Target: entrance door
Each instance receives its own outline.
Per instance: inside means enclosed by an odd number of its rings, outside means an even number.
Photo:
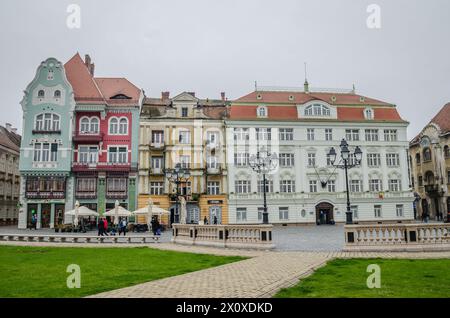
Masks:
[[[41,207],[41,228],[48,228],[50,227],[51,209],[51,204],[42,204]]]
[[[54,225],[63,225],[64,223],[64,217],[65,205],[63,204],[55,204],[55,212],[54,221]]]
[[[200,215],[200,211],[198,206],[188,206],[187,213],[187,218],[186,223],[193,224],[198,224]]]
[[[421,206],[422,204],[422,219],[426,218],[424,217],[428,217],[430,216],[429,213],[429,208],[428,203],[426,199],[422,199]]]
[[[37,221],[37,211],[38,207],[37,204],[27,204],[27,226],[30,227],[32,226],[32,216],[35,215]]]
[[[323,203],[319,203],[316,207],[316,223],[317,225],[328,224],[334,224],[334,220],[333,211],[334,208],[332,204],[325,202],[321,202]]]
[[[209,224],[214,224],[214,221],[216,217],[217,223],[218,224],[222,224],[222,218],[221,207],[215,206],[213,206],[209,208]]]

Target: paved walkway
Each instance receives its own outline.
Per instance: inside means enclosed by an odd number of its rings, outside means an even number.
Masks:
[[[324,265],[330,260],[336,258],[352,258],[356,257],[365,258],[450,258],[450,252],[432,253],[387,253],[323,252],[266,252],[261,255],[250,259],[221,266],[141,284],[90,296],[96,298],[124,298],[128,297],[139,298],[166,298],[170,297],[177,298],[258,298],[271,297],[282,288],[290,287],[296,284],[298,280],[309,275],[316,269]]]

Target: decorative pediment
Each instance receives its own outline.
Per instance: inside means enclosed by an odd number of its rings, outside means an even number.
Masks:
[[[192,93],[184,92],[172,98],[172,102],[190,102],[194,103],[198,102],[199,99],[195,97]]]

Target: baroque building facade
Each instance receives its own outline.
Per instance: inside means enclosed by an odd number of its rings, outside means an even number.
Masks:
[[[214,100],[197,98],[193,92],[184,92],[170,99],[169,92],[163,92],[160,98],[146,98],[142,108],[140,121],[139,158],[139,206],[142,207],[148,204],[150,198],[154,204],[170,211],[170,216],[161,221],[169,225],[179,220],[181,207],[176,208],[176,185],[170,182],[165,175],[165,169],[173,169],[178,164],[190,172],[190,178],[179,185],[179,194],[185,198],[187,203],[186,223],[198,223],[207,218],[208,222],[212,223],[215,216],[219,224],[228,224],[227,192],[228,194],[227,169],[225,162],[226,147],[224,132],[224,118],[227,113],[228,102],[223,92],[221,99]]]
[[[450,152],[449,148],[450,132],[450,103],[447,103],[437,114],[410,143],[409,151],[410,155],[409,159],[411,175],[411,181],[416,195],[415,208],[417,218],[422,219],[427,218],[438,221],[443,220],[450,222]]]
[[[275,152],[279,158],[277,167],[267,177],[266,189],[270,223],[310,223],[315,224],[345,222],[346,202],[346,190],[344,170],[333,167],[327,155],[331,147],[336,148],[339,156],[339,145],[342,138],[348,141],[352,151],[357,145],[364,151],[361,165],[349,170],[349,182],[351,206],[355,223],[374,222],[407,222],[413,220],[413,197],[409,183],[407,154],[408,144],[406,131],[408,123],[401,118],[396,109],[395,105],[359,95],[353,91],[343,92],[310,92],[307,81],[303,90],[294,90],[273,88],[259,89],[232,102],[229,118],[226,120],[229,203],[229,223],[261,223],[263,210],[263,179],[249,167],[249,157],[259,151]]]
[[[21,178],[20,195],[19,228],[30,226],[33,215],[37,217],[36,228],[48,228],[64,222],[64,211],[73,208],[73,178],[71,177],[73,116],[75,107],[75,102],[72,87],[67,79],[63,63],[54,58],[48,58],[39,65],[35,76],[24,92],[24,97],[21,103],[23,111],[23,130],[20,151],[20,162],[19,167]]]
[[[0,126],[0,225],[4,225],[17,224],[18,220],[20,185],[19,161],[20,147],[21,136],[17,134],[17,129],[12,127],[10,123],[6,123],[5,126]]]

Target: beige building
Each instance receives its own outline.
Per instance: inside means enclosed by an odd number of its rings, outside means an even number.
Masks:
[[[216,219],[219,224],[228,224],[227,185],[227,168],[225,162],[225,148],[224,119],[227,113],[228,102],[222,92],[222,99],[198,99],[193,92],[184,92],[170,99],[169,92],[163,92],[161,98],[146,98],[143,104],[140,119],[139,152],[139,188],[138,203],[139,207],[144,207],[151,198],[154,204],[170,211],[170,216],[161,221],[167,225],[180,220],[180,206],[177,214],[176,203],[176,186],[165,177],[165,169],[173,169],[178,163],[190,172],[190,178],[183,183],[179,185],[179,193],[186,199],[187,205],[186,223],[200,223],[206,218],[210,224]]]
[[[450,200],[449,196],[450,188],[450,153],[449,149],[450,139],[450,103],[447,103],[422,131],[410,143],[409,156],[411,175],[411,181],[416,197],[415,205],[417,218],[421,219],[425,216],[428,216],[430,220],[445,220],[450,223]]]
[[[0,125],[0,225],[17,224],[19,207],[18,206],[20,187],[19,160],[19,154],[21,137],[17,134],[17,130],[7,123],[4,127]]]

